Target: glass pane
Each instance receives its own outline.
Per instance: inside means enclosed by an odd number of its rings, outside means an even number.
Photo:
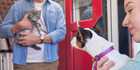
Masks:
[[[98,20],[96,23],[95,29],[94,27],[93,30],[95,30],[96,33],[101,36],[107,39],[109,39],[106,37],[108,37],[107,33],[108,35],[107,26],[107,1],[105,0],[103,0],[103,4],[102,2],[103,6],[102,5],[103,13],[102,11],[103,14]]]
[[[73,0],[73,16],[74,20],[82,20],[91,18],[92,14],[91,1],[93,0]]]

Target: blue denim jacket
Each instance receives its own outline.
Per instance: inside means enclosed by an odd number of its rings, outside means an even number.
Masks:
[[[63,39],[64,39],[66,32],[65,19],[63,11],[61,7],[56,3],[50,0],[46,0],[46,1],[43,7],[43,15],[44,21],[47,27],[48,33],[48,34],[52,39],[53,43],[51,44],[47,44],[46,42],[45,46],[44,51],[45,49],[44,53],[44,57],[46,60],[46,62],[52,62],[58,60],[58,43]],[[9,11],[8,12],[8,13],[3,22],[4,23],[0,25],[0,37],[8,38],[10,37],[14,37],[14,35],[11,31],[11,27],[16,23],[22,19],[26,12],[27,12],[33,9],[33,4],[32,0],[21,0],[17,1],[13,6],[12,5]],[[13,45],[14,49],[13,47],[13,60],[14,64],[26,64],[27,52],[27,48],[23,47],[20,47],[22,46],[16,44],[15,42]]]
[[[138,53],[135,60],[131,60],[125,65],[120,69],[118,70],[140,70],[140,52],[138,52]]]

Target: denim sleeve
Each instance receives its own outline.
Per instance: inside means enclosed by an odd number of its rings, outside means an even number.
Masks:
[[[135,60],[131,60],[124,66],[119,70],[140,70],[140,51],[137,55]]]
[[[15,9],[14,11],[14,6],[12,6],[8,12],[8,13],[4,19],[5,20],[1,23],[3,24],[0,24],[0,37],[4,38],[8,38],[13,36],[13,32],[12,34],[11,29],[14,23],[15,23],[14,19],[14,15]]]
[[[66,26],[64,14],[62,8],[58,7],[60,8],[57,8],[57,13],[56,17],[57,17],[56,30],[48,34],[52,39],[52,42],[55,43],[59,42],[63,39],[64,39],[66,32]]]
[[[120,69],[118,70],[140,70],[140,62],[133,61],[129,61],[131,62],[127,62],[129,63],[127,64]]]

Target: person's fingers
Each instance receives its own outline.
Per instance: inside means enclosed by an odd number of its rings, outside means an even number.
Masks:
[[[98,62],[97,67],[99,68],[103,66],[109,59],[105,56],[106,57],[102,57]]]
[[[26,38],[24,36],[22,36],[16,39],[19,41],[22,41]]]
[[[44,42],[49,43],[53,42],[52,41],[51,37],[47,36],[45,36]]]
[[[30,14],[25,14],[23,19],[28,19],[28,15]]]
[[[103,70],[109,70],[116,64],[112,61],[107,61],[107,62],[103,64],[102,69]]]
[[[24,41],[18,41],[18,45],[19,44],[25,45],[27,43]]]
[[[20,35],[22,36],[26,36],[30,33],[26,32],[20,32]]]
[[[30,46],[32,44],[25,40],[21,40],[23,41],[18,41],[18,44],[21,44],[23,46]]]

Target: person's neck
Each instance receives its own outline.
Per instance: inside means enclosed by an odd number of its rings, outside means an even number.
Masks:
[[[34,0],[32,1],[39,3],[41,3],[45,0]]]

